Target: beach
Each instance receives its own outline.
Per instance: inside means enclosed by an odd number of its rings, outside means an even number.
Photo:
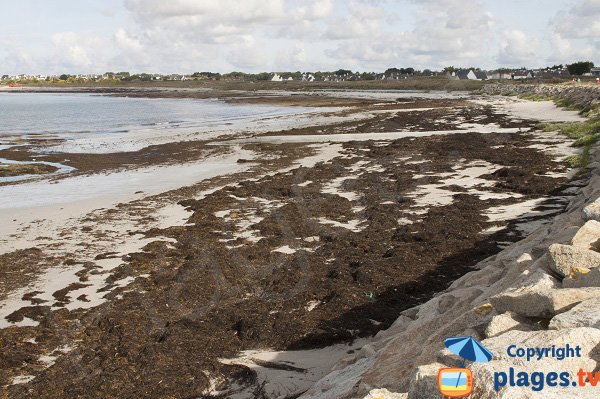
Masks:
[[[119,90],[114,92],[42,93],[6,93],[2,96],[105,96],[116,101],[144,99],[160,109],[161,101],[206,102],[218,107],[245,107],[249,116],[236,121],[219,116],[209,121],[194,119],[194,110],[177,126],[130,126],[125,131],[72,133],[32,131],[1,134],[0,157],[6,165],[27,165],[0,181],[0,340],[5,343],[0,370],[1,391],[12,397],[254,397],[259,389],[266,398],[297,397],[325,375],[338,360],[362,347],[362,341],[393,325],[402,312],[426,302],[485,259],[528,236],[560,214],[588,178],[569,166],[566,158],[579,152],[566,136],[537,129],[540,122],[582,121],[577,112],[558,108],[550,101],[532,102],[504,96],[482,96],[464,92],[347,90],[239,92],[216,96],[204,90]],[[30,169],[41,161],[48,169]]]

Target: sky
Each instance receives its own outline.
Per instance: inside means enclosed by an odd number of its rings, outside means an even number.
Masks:
[[[101,73],[109,71],[168,73],[216,72],[307,71],[349,69],[356,71],[381,71],[393,67],[440,70],[447,66],[492,68],[503,67],[539,67],[585,60],[600,63],[600,0],[285,0],[0,0],[0,74],[50,74]]]

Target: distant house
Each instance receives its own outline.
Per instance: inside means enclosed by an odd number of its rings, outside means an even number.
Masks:
[[[313,74],[310,73],[306,74],[306,73],[302,75],[302,81],[312,82],[315,81],[315,78]]]
[[[533,72],[531,71],[527,71],[523,70],[521,71],[517,71],[512,73],[512,78],[513,80],[517,80],[533,78],[534,76]]]
[[[592,76],[600,76],[600,67],[594,67],[596,68],[591,68],[590,72]]]
[[[275,73],[273,73],[269,80],[272,81],[276,81],[280,82],[284,80],[283,79],[279,74]]]
[[[499,80],[512,79],[512,77],[511,73],[507,72],[502,72],[497,71],[488,73],[487,74],[488,79],[493,80]]]
[[[476,77],[476,80],[487,80],[488,78],[486,72],[482,71],[473,71]]]
[[[473,69],[469,69],[471,70],[461,70],[457,71],[455,75],[458,79],[463,80],[487,80],[488,78],[485,72],[481,71],[477,71]]]
[[[534,77],[537,78],[562,78],[571,76],[567,69],[545,69],[541,70],[538,70],[532,71]]]

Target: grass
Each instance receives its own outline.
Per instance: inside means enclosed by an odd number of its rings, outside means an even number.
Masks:
[[[567,162],[568,162],[571,168],[582,168],[587,166],[590,162],[590,160],[589,147],[586,147],[581,154],[572,155],[567,158]]]
[[[532,101],[543,101],[552,100],[554,99],[550,96],[542,94],[527,93],[523,93],[518,95],[518,98],[527,100]]]
[[[552,123],[543,123],[536,126],[543,131],[547,132],[552,131],[557,131],[572,139],[576,140],[573,145],[575,146],[582,147],[588,146],[594,144],[600,140],[600,117],[595,117],[582,122]]]
[[[567,99],[569,98],[559,97],[561,98],[555,98],[553,99],[555,103],[558,107],[561,107],[574,110],[579,109],[573,104],[572,100]]]
[[[567,98],[559,97],[545,94],[533,93],[522,93],[517,95],[518,98],[531,101],[553,101],[556,106],[564,108],[571,110],[577,110],[581,115],[586,116],[590,116],[595,110],[590,106],[582,108],[578,106],[571,100]],[[515,93],[506,94],[506,95],[515,96]]]
[[[582,168],[587,166],[591,160],[589,148],[600,141],[600,114],[597,106],[596,108],[585,110],[579,113],[588,115],[588,119],[582,122],[550,123],[541,123],[536,127],[544,132],[557,131],[574,140],[573,146],[583,148],[582,153],[568,157],[567,161],[572,168]],[[569,107],[570,102],[562,99],[555,99],[555,103],[559,106],[564,106]]]

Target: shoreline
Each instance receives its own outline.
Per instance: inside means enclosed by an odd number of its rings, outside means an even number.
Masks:
[[[556,370],[576,370],[580,367],[592,367],[598,360],[595,349],[600,339],[596,330],[598,326],[585,321],[597,318],[597,307],[587,305],[596,302],[599,294],[597,281],[577,273],[567,277],[557,272],[553,247],[559,244],[577,251],[598,250],[592,244],[600,238],[598,204],[600,200],[600,170],[599,165],[600,153],[596,147],[592,165],[588,170],[591,176],[589,181],[550,224],[477,264],[475,270],[459,278],[447,289],[439,293],[422,305],[404,311],[388,330],[381,331],[356,355],[348,356],[333,367],[329,373],[300,397],[305,399],[320,398],[370,398],[377,397],[409,399],[441,398],[437,385],[437,371],[444,367],[457,367],[461,360],[443,348],[443,337],[450,335],[473,335],[494,352],[495,356],[489,365],[475,364],[468,366],[478,378],[472,398],[503,398],[503,392],[494,389],[492,372],[509,367],[525,372]],[[583,345],[581,358],[562,363],[550,360],[528,364],[506,356],[506,346],[545,346],[576,341]],[[595,398],[598,392],[588,384],[587,388],[564,388],[536,393],[529,388],[513,388],[515,397],[541,398],[560,397],[571,394],[581,398]],[[547,295],[564,295],[570,299],[563,303],[555,302],[546,308],[537,301]],[[578,267],[582,265],[576,257],[570,267]]]
[[[253,151],[259,156],[241,155],[232,155],[231,160],[243,158],[247,161],[235,165],[245,169],[259,163],[259,170],[240,173],[236,176],[224,176],[216,181],[205,181],[209,187],[182,189],[180,194],[172,194],[166,205],[171,206],[183,199],[179,208],[169,208],[165,219],[176,222],[170,226],[158,224],[148,230],[152,224],[146,226],[146,232],[141,235],[145,248],[135,247],[137,253],[129,254],[124,251],[97,253],[96,258],[82,263],[75,259],[80,279],[55,296],[51,291],[45,294],[24,293],[23,300],[34,304],[36,300],[46,301],[52,297],[70,312],[59,310],[48,313],[43,301],[13,315],[13,320],[35,320],[46,327],[58,328],[69,331],[65,339],[73,340],[85,331],[92,334],[77,348],[72,348],[73,353],[63,353],[59,359],[71,359],[75,352],[102,344],[98,339],[107,333],[101,325],[96,325],[94,320],[103,320],[108,324],[111,317],[123,317],[112,313],[117,305],[123,313],[131,311],[127,303],[143,303],[147,306],[155,301],[166,301],[172,308],[173,315],[161,308],[155,310],[161,314],[154,317],[155,323],[160,326],[167,320],[177,317],[190,320],[190,327],[201,329],[196,312],[200,309],[201,318],[211,315],[209,323],[220,326],[227,322],[212,318],[211,308],[217,304],[226,308],[235,304],[239,307],[254,306],[264,311],[262,301],[271,296],[266,302],[276,306],[281,319],[273,325],[275,329],[290,325],[286,312],[295,312],[280,301],[282,293],[268,287],[252,288],[256,282],[268,277],[264,274],[268,269],[276,279],[272,284],[286,284],[284,277],[298,279],[286,290],[303,293],[290,306],[303,309],[301,317],[306,319],[306,332],[313,330],[313,334],[300,339],[296,336],[282,337],[278,347],[303,348],[314,347],[317,342],[332,343],[355,337],[354,333],[339,329],[347,321],[339,320],[340,326],[319,331],[318,322],[325,322],[335,314],[326,303],[334,298],[324,300],[309,286],[302,282],[302,273],[316,273],[307,266],[315,262],[328,265],[345,279],[350,278],[350,284],[345,283],[339,287],[342,308],[351,311],[357,299],[350,299],[365,290],[370,291],[378,284],[368,281],[378,278],[368,270],[375,266],[354,265],[354,260],[348,259],[349,265],[341,264],[335,260],[329,262],[324,250],[331,254],[342,254],[340,244],[356,242],[357,248],[369,248],[376,241],[368,237],[364,242],[360,235],[371,234],[375,237],[393,226],[383,216],[397,215],[399,220],[404,218],[411,223],[401,222],[400,228],[410,229],[401,236],[402,240],[407,240],[407,234],[435,234],[420,220],[424,214],[435,212],[436,217],[444,218],[456,211],[456,216],[476,212],[481,219],[474,220],[474,234],[479,234],[480,227],[488,228],[491,224],[484,218],[482,209],[507,205],[513,201],[502,195],[502,190],[495,190],[489,182],[501,182],[506,185],[505,193],[525,189],[518,180],[511,181],[497,173],[502,168],[493,164],[502,162],[499,149],[489,148],[485,156],[489,161],[477,163],[475,148],[488,148],[484,146],[506,146],[506,151],[513,151],[512,161],[530,177],[529,186],[539,190],[538,196],[545,197],[555,188],[565,182],[564,177],[535,177],[536,173],[543,169],[549,171],[556,168],[562,176],[566,170],[560,163],[552,161],[552,156],[535,148],[539,143],[535,135],[519,133],[519,129],[531,126],[530,122],[516,122],[503,116],[496,122],[491,121],[496,117],[482,108],[474,115],[465,114],[463,123],[472,123],[461,135],[438,134],[420,138],[408,137],[401,131],[395,136],[385,137],[385,133],[375,133],[375,141],[365,141],[369,136],[362,129],[372,129],[379,131],[393,122],[396,129],[405,116],[415,111],[403,112],[397,116],[389,112],[375,117],[365,128],[361,119],[349,125],[332,125],[332,129],[355,130],[352,141],[344,140],[328,144],[318,144],[311,140],[322,135],[316,135],[308,141],[292,143],[269,143],[269,135],[264,135],[266,142],[248,142],[243,144],[246,151]],[[257,332],[255,322],[231,313],[234,329],[241,342],[223,342],[230,347],[223,355],[234,355],[237,349],[253,349],[272,338],[256,336]],[[97,279],[94,273],[95,267],[105,279],[109,287],[108,302],[91,311],[78,310],[72,306],[77,303],[74,296],[87,295],[87,301],[93,296],[89,287],[94,287]],[[220,291],[214,291],[209,297],[193,288],[193,282],[204,281],[195,274],[200,271],[189,266],[189,258],[211,270],[209,260],[218,261],[221,269],[202,277],[212,281],[228,282]],[[374,334],[393,321],[380,309],[369,310],[368,298],[358,300],[375,322],[364,323],[359,317],[351,321],[362,334]],[[38,390],[43,384],[59,384],[61,373],[67,372],[69,362],[42,370],[36,377],[42,379],[30,386]],[[440,189],[451,201],[441,204],[431,204],[419,190]],[[300,215],[311,216],[296,226],[282,226],[278,220],[295,220],[293,208],[294,203],[301,205]],[[58,337],[49,334],[40,348],[27,347],[34,353],[55,353],[51,350]],[[244,267],[240,272],[245,273],[255,269],[237,284],[227,278],[229,273],[239,273],[229,269],[239,261]],[[188,298],[168,289],[170,283],[175,287],[182,285],[177,290],[189,290],[203,299],[196,303],[188,303],[193,297]],[[478,126],[468,119],[483,117],[488,118],[489,132],[483,134],[475,132]],[[216,367],[217,372],[215,376],[231,376],[234,365],[219,365],[215,363],[201,367]],[[450,146],[457,154],[446,160],[438,159],[434,156]],[[402,201],[393,194],[396,189],[389,181],[391,177],[402,183]],[[191,242],[206,249],[210,259],[204,259],[192,249]],[[176,342],[188,333],[175,326],[176,330],[168,332],[168,336],[176,337]],[[492,231],[492,235],[496,234],[499,241],[506,238],[504,234],[517,231],[514,225],[504,232]],[[547,203],[546,212],[561,212],[560,201],[555,204]],[[18,396],[21,389],[31,384],[19,384],[6,387]],[[385,287],[374,292],[376,297],[392,298]],[[25,337],[36,334],[37,327],[21,327]],[[550,145],[558,147],[568,140],[553,137]],[[369,198],[371,194],[363,188],[369,187],[385,197]],[[425,291],[416,294],[412,300],[421,301],[430,294]],[[73,318],[81,318],[82,327],[66,327],[72,324]],[[170,273],[170,268],[184,274],[183,281]],[[518,156],[531,157],[530,165],[518,161]],[[264,313],[260,317],[266,317],[265,324],[270,325],[274,316]],[[1,330],[5,334],[17,334],[17,327]],[[134,313],[128,316],[133,320],[144,318],[143,314]],[[239,296],[248,290],[248,299],[238,303]],[[136,205],[129,208],[133,216],[140,211]],[[258,259],[267,259],[271,263],[264,264],[256,263]],[[495,250],[484,245],[482,253]],[[150,214],[139,213],[142,219],[156,211],[151,209]],[[85,373],[78,376],[84,381],[90,376]],[[226,232],[223,236],[215,236],[214,231]],[[392,250],[389,255],[392,259],[399,254]],[[204,288],[209,291],[214,290],[215,286],[211,285]],[[465,237],[464,245],[468,248],[469,238]],[[30,256],[39,258],[40,254],[31,252]],[[523,191],[521,195],[526,197],[533,194]],[[508,127],[491,126],[497,122]],[[157,327],[164,332],[173,328]],[[458,274],[464,272],[465,268],[457,268]],[[335,137],[329,137],[326,141],[335,142]],[[465,150],[460,148],[466,144],[471,149]],[[483,255],[474,252],[473,259]],[[146,342],[147,337],[138,337],[142,342]],[[440,122],[439,130],[448,122]],[[448,228],[440,218],[441,227]],[[543,213],[534,217],[549,217]],[[380,251],[384,248],[374,248],[370,251]],[[372,226],[373,220],[382,225]],[[121,211],[128,212],[127,207],[121,207]],[[229,144],[240,145],[231,139]],[[10,370],[15,379],[19,375]],[[460,155],[468,157],[461,162]],[[205,301],[211,306],[200,305]],[[359,286],[351,288],[357,281]],[[124,326],[130,324],[123,319]],[[512,129],[502,133],[502,129]],[[136,231],[124,232],[128,235]],[[102,269],[97,269],[99,261]],[[489,242],[489,237],[482,240]],[[498,224],[503,225],[500,218]],[[153,294],[157,298],[150,299]],[[511,124],[521,127],[514,128]],[[57,260],[63,262],[69,259]],[[283,324],[277,328],[277,323]]]

